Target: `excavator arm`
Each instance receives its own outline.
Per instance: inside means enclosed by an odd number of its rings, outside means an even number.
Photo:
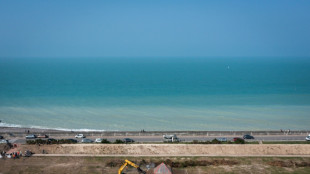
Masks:
[[[119,168],[118,173],[118,174],[122,174],[122,172],[127,165],[127,162],[126,162]]]
[[[146,172],[142,170],[139,166],[132,162],[128,160],[125,160],[125,163],[119,168],[118,173],[118,174],[122,174],[122,172],[124,169],[128,164],[132,166],[133,167],[134,167],[138,170],[139,174],[146,174]]]

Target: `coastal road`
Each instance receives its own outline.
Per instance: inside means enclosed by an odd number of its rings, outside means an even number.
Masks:
[[[278,135],[270,136],[272,135],[268,136],[255,136],[255,140],[248,140],[251,141],[305,141],[305,135]],[[153,142],[161,142],[163,141],[161,136],[131,136],[127,137],[121,136],[112,136],[110,137],[88,137],[86,138],[94,140],[97,138],[104,138],[112,142],[116,140],[117,139],[130,138],[136,141],[137,142],[144,142],[148,143]],[[178,138],[185,142],[192,142],[193,140],[204,141],[210,141],[216,138],[220,138],[220,136],[181,136]],[[23,144],[27,143],[25,138],[13,138],[8,140],[12,143],[18,143]],[[71,138],[75,139],[74,137],[49,137],[51,138],[58,139],[62,139]],[[226,137],[228,141],[230,141],[236,136],[225,136],[225,139]],[[80,143],[81,139],[77,139]]]

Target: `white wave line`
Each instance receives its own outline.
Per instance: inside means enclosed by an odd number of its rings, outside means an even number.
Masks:
[[[40,126],[24,126],[16,124],[12,124],[1,122],[0,125],[0,127],[5,127],[22,128],[27,128],[44,129],[49,129],[54,130],[67,131],[84,132],[102,132],[107,130],[90,129],[83,128],[79,129],[75,129],[61,128],[52,128]]]

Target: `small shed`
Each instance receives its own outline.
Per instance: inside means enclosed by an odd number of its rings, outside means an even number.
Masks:
[[[154,174],[172,174],[171,168],[167,166],[163,163],[162,163],[155,168],[154,169]]]

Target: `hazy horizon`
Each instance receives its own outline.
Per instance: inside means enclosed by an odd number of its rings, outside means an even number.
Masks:
[[[136,0],[130,1],[92,1],[92,3],[81,1],[0,1],[0,14],[1,18],[0,37],[0,57],[102,57],[148,57],[310,57],[310,24],[309,1],[291,1],[287,0],[271,1],[246,1],[242,0],[232,1],[165,1],[161,0],[154,2]]]

